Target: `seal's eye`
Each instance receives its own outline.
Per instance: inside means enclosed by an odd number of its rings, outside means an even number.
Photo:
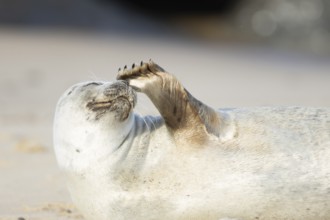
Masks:
[[[88,83],[82,86],[82,88],[87,87],[93,85],[97,86],[103,84],[99,82],[91,82],[89,83]]]
[[[67,94],[68,97],[77,87],[78,86],[74,86]]]

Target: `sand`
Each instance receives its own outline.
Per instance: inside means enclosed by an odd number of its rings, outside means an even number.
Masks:
[[[243,46],[223,44],[215,45],[174,39],[128,36],[121,36],[113,34],[100,34],[62,30],[45,31],[39,30],[26,30],[4,27],[0,29],[0,183],[0,220],[83,219],[71,202],[63,175],[57,166],[52,146],[52,121],[57,100],[63,91],[73,83],[89,80],[114,80],[118,67],[151,58],[177,77],[197,98],[214,107],[231,107],[273,105],[330,106],[330,66],[329,57],[317,57],[257,46]],[[137,112],[144,114],[157,114],[149,100],[140,94]]]

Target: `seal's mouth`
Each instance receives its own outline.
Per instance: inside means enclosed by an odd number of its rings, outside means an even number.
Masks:
[[[100,94],[91,101],[87,103],[86,107],[90,110],[96,113],[95,119],[99,119],[108,112],[113,112],[116,118],[122,121],[123,120],[127,119],[130,113],[135,106],[136,102],[136,94],[134,90],[125,82],[121,81],[117,81],[116,83],[110,84],[105,87]]]
[[[98,109],[106,108],[110,107],[113,102],[113,100],[109,101],[105,101],[95,102],[90,102],[87,104],[87,108],[88,107],[92,110],[94,111]]]
[[[116,98],[111,100],[103,101],[92,101],[87,103],[87,107],[91,110],[93,111],[97,111],[105,109],[107,109],[111,108],[114,104],[114,103],[119,101],[120,102],[126,102],[126,104],[129,104],[131,109],[134,108],[134,102],[132,102],[128,97],[122,96],[120,96]]]

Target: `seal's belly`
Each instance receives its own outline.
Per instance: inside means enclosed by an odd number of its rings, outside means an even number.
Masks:
[[[132,164],[133,158],[128,158],[129,166],[125,166],[125,161],[118,172],[109,172],[109,175],[88,179],[88,174],[84,183],[74,184],[71,191],[74,195],[75,203],[86,216],[96,220],[121,219],[169,219],[178,220],[205,219],[209,220],[230,219],[250,220],[254,219],[277,220],[289,219],[295,220],[330,219],[330,112],[314,110],[309,112],[299,109],[279,110],[266,109],[253,111],[233,111],[228,113],[235,127],[235,133],[231,139],[208,145],[192,151],[171,150],[163,151],[161,145],[156,146],[162,154],[156,162],[150,150],[144,161],[140,160],[136,165]],[[151,141],[148,149],[152,148],[153,142]],[[118,167],[109,168],[115,171]]]
[[[291,155],[277,154],[261,154],[232,151],[211,151],[205,150],[189,157],[173,156],[164,160],[161,166],[154,166],[151,170],[146,169],[128,181],[128,179],[115,177],[111,180],[103,181],[112,183],[103,185],[99,182],[91,181],[86,185],[85,190],[77,190],[80,193],[87,190],[88,197],[81,194],[73,197],[80,198],[77,204],[83,203],[81,210],[92,219],[181,219],[204,219],[217,220],[222,218],[245,219],[326,219],[330,217],[330,166],[327,161],[330,155],[328,151],[323,154],[309,156],[302,154]]]

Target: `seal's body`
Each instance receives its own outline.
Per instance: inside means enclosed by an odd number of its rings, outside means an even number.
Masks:
[[[120,71],[116,83],[94,82],[78,84],[67,91],[58,102],[54,126],[54,142],[58,163],[68,176],[68,184],[73,201],[86,218],[91,220],[126,219],[208,219],[212,220],[227,219],[330,219],[330,109],[292,107],[237,109],[221,109],[216,111],[200,102],[187,92],[175,78],[155,64],[151,62],[129,70]],[[158,117],[143,117],[133,113],[136,97],[132,86],[136,90],[146,93],[162,114]]]

